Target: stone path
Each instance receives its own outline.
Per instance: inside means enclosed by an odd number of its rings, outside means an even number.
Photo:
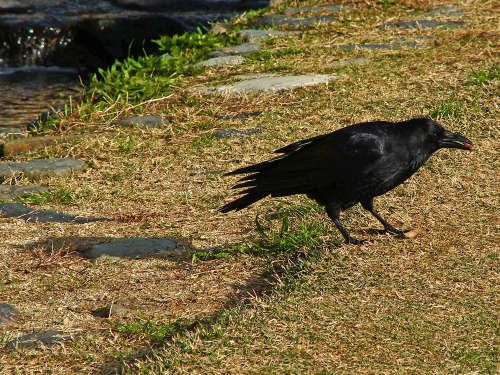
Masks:
[[[223,85],[192,88],[191,91],[204,95],[266,95],[307,86],[325,84],[338,77],[334,75],[304,75],[282,76],[264,73],[233,76],[235,82]],[[163,253],[172,254],[178,249],[178,243],[166,238],[121,238],[107,243],[95,245],[85,251],[84,256],[94,259],[104,256],[115,258],[138,258],[158,255]],[[242,65],[245,60],[243,56],[261,51],[262,46],[256,43],[269,38],[293,37],[303,31],[291,31],[250,29],[238,31],[245,43],[233,47],[221,48],[206,57],[212,57],[195,65],[199,67],[214,67]],[[34,179],[49,176],[66,176],[83,171],[85,167],[85,161],[68,158],[56,158],[52,159],[37,159],[26,162],[0,162],[0,175],[4,180],[21,175]],[[328,5],[326,6],[287,8],[278,14],[266,14],[255,22],[254,26],[279,26],[308,28],[319,22],[335,23],[337,18],[325,14],[352,11],[355,9],[341,5]],[[37,210],[20,203],[0,203],[0,217],[13,218],[30,222],[53,222],[79,224],[109,220],[104,218],[86,218],[49,210]],[[4,348],[9,351],[19,348],[34,348],[39,349],[75,338],[74,334],[56,330],[48,330],[28,334],[7,342]],[[420,19],[418,20],[398,20],[378,25],[377,30],[396,28],[411,30],[460,27],[467,24],[463,20]],[[62,142],[72,142],[77,136],[45,137],[33,140],[29,138],[7,141],[2,145],[3,155],[10,155]],[[408,39],[395,39],[387,43],[372,43],[335,45],[332,47],[346,50],[412,48],[423,47],[426,41],[435,38],[430,35]],[[170,126],[168,119],[154,116],[141,116],[119,120],[114,123],[118,125],[146,128]],[[94,316],[105,317],[115,316],[122,317],[135,315],[142,308],[124,303],[120,303],[106,306],[91,312]],[[49,191],[46,187],[35,185],[19,186],[2,185],[0,189],[0,200],[8,200],[22,195]],[[264,130],[255,128],[243,129],[230,128],[216,131],[213,136],[220,139],[227,138],[241,138],[260,134]],[[0,326],[16,325],[20,318],[20,313],[14,306],[0,301]],[[458,6],[441,6],[426,13],[426,17],[459,17],[464,14]],[[364,57],[342,59],[331,64],[334,67],[369,64],[371,60]],[[263,111],[256,111],[242,114],[219,116],[218,120],[244,119],[249,117],[261,115]],[[7,140],[24,136],[21,131],[0,128],[0,138]],[[190,173],[190,176],[221,174],[218,170]]]
[[[49,159],[35,159],[25,162],[0,162],[0,178],[6,179],[17,176],[21,174],[25,177],[36,179],[48,176],[57,176],[61,177],[70,175],[74,173],[82,171],[86,165],[84,161],[79,160],[72,158],[53,158]]]

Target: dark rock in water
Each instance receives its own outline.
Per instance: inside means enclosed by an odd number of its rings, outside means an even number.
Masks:
[[[89,258],[94,259],[103,256],[122,258],[133,258],[149,256],[165,250],[172,250],[176,249],[177,245],[176,243],[168,239],[162,238],[126,238],[113,241],[113,242],[93,246],[84,254]]]
[[[451,17],[462,16],[463,12],[460,7],[459,7],[455,5],[449,5],[447,6],[442,6],[434,8],[427,12],[428,17],[429,16],[447,16]]]
[[[241,119],[245,119],[249,117],[253,117],[261,115],[264,111],[257,111],[253,112],[249,112],[237,114],[230,115],[226,115],[217,117],[217,120],[222,120]]]
[[[0,185],[0,200],[9,200],[26,195],[36,193],[47,192],[49,189],[46,187],[38,185]]]
[[[38,210],[28,207],[21,203],[5,203],[0,205],[0,217],[10,218],[12,217],[22,219],[28,222],[53,222],[68,223],[83,224],[91,222],[107,220],[103,218],[88,218],[70,215],[50,210]]]
[[[33,178],[39,178],[45,176],[66,176],[84,169],[86,165],[83,161],[72,158],[51,158],[47,159],[35,159],[25,162],[0,162],[0,178],[6,179],[22,174],[26,177]]]
[[[266,14],[253,24],[258,27],[267,26],[278,26],[287,25],[293,27],[308,26],[312,26],[318,23],[330,23],[338,20],[334,18],[329,16],[322,16],[302,18],[297,18],[280,14]]]
[[[241,10],[267,6],[269,1],[221,0],[116,0],[112,2],[99,0],[72,1],[60,0],[28,1],[2,0],[0,7],[0,60],[9,66],[38,65],[69,67],[75,68],[82,72],[93,71],[129,56],[141,56],[144,51],[152,53],[157,51],[157,45],[151,41],[161,35],[181,34],[187,31],[193,31],[199,26],[230,18]]]
[[[139,116],[137,117],[132,117],[115,121],[115,124],[123,125],[132,127],[147,128],[161,127],[165,127],[169,124],[169,120],[165,118],[153,116]]]
[[[448,28],[460,27],[466,25],[466,21],[447,21],[425,20],[414,20],[410,21],[397,21],[384,24],[375,27],[382,30],[388,28],[394,28],[409,29],[413,28],[420,29],[433,29],[441,26]]]
[[[15,324],[15,322],[19,319],[20,315],[19,311],[13,306],[9,304],[5,303],[0,303],[0,326],[3,326]]]
[[[217,10],[242,10],[262,8],[269,6],[269,1],[263,0],[213,0],[209,1],[201,0],[111,0],[112,3],[117,6],[129,9],[159,12],[166,12],[189,11],[196,9]]]
[[[10,341],[5,345],[4,349],[9,351],[14,350],[19,348],[28,349],[42,349],[45,347],[52,346],[58,343],[74,339],[77,335],[68,333],[63,331],[53,330],[48,330],[46,331],[38,332],[30,334],[25,335],[18,338]]]
[[[219,139],[230,138],[242,138],[257,134],[261,134],[265,131],[263,129],[259,129],[253,128],[255,129],[246,129],[242,130],[236,129],[226,129],[217,131],[214,135],[215,137]]]
[[[253,53],[253,52],[257,52],[261,50],[261,46],[259,44],[253,43],[242,43],[242,44],[230,47],[225,47],[217,48],[217,51],[224,53],[222,54],[231,55],[243,55]]]

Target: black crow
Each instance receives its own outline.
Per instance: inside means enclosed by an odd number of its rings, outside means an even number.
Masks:
[[[351,237],[339,220],[340,212],[359,203],[382,223],[385,232],[404,237],[404,232],[396,229],[383,219],[373,207],[373,198],[383,194],[401,184],[417,171],[435,151],[441,148],[456,148],[468,150],[473,149],[473,142],[461,135],[447,131],[438,123],[430,119],[417,118],[406,121],[394,123],[382,121],[359,123],[329,133],[293,143],[276,151],[283,154],[272,159],[227,173],[226,175],[251,174],[240,179],[233,188],[247,188],[242,191],[245,195],[221,207],[220,212],[238,211],[269,195],[273,198],[297,194],[305,194],[325,207],[327,213],[341,233],[347,243],[359,244],[364,242]]]

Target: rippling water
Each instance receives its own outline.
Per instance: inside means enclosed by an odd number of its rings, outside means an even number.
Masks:
[[[36,118],[42,112],[48,111],[50,107],[59,104],[65,104],[69,102],[68,95],[77,93],[80,86],[77,71],[69,68],[34,66],[27,66],[23,67],[10,67],[0,68],[0,127],[19,127],[25,129],[29,122]]]

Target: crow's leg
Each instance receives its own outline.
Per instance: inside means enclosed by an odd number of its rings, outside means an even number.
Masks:
[[[335,205],[326,205],[325,209],[328,215],[332,220],[343,236],[345,240],[346,244],[353,244],[358,245],[371,241],[367,240],[359,240],[351,237],[345,228],[339,220],[340,213],[340,209]]]
[[[368,211],[384,226],[384,231],[383,229],[382,233],[386,233],[386,232],[394,235],[404,237],[404,232],[395,228],[380,216],[380,215],[373,207],[373,198],[366,201],[360,202],[363,208],[364,208]]]

